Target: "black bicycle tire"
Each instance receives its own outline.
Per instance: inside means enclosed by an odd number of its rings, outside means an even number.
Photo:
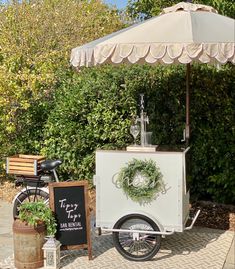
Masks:
[[[156,255],[160,248],[161,244],[161,235],[152,235],[150,236],[155,237],[155,241],[156,243],[152,250],[146,254],[138,256],[130,254],[129,252],[125,251],[125,250],[121,245],[119,239],[119,232],[113,232],[113,239],[114,245],[118,252],[125,258],[132,261],[146,261],[151,259]],[[120,229],[123,224],[128,221],[132,219],[139,219],[143,220],[149,224],[155,232],[156,231],[160,231],[160,230],[157,224],[151,219],[146,216],[139,214],[130,214],[125,216],[118,220],[116,224],[114,225],[114,229]]]
[[[14,202],[13,209],[13,218],[16,219],[18,215],[18,209],[17,209],[20,205],[21,204],[27,199],[28,199],[29,196],[34,195],[41,196],[43,200],[49,200],[49,193],[45,192],[46,191],[39,189],[33,188],[31,189],[25,190],[18,195]]]

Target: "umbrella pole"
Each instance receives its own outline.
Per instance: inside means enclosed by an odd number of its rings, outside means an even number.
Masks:
[[[190,134],[190,80],[191,66],[189,62],[186,67],[187,67],[186,70],[186,121],[185,132],[186,144],[186,148],[189,144]]]

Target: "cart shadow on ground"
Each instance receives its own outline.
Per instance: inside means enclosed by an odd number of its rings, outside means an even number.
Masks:
[[[196,227],[190,231],[186,231],[182,233],[176,233],[170,236],[163,238],[162,241],[160,250],[157,254],[151,261],[159,261],[171,258],[178,255],[183,256],[189,256],[190,254],[199,252],[208,247],[208,245],[218,240],[225,231],[221,230],[216,230],[204,228]],[[99,236],[96,234],[92,233],[92,254],[94,263],[99,256],[103,255],[110,250],[114,248],[114,246],[112,238],[112,234],[103,234]],[[77,259],[85,257],[88,258],[87,250],[74,250],[70,251],[62,251],[61,256],[61,265],[65,266],[71,263]]]
[[[225,231],[221,230],[217,230],[197,227],[196,227],[190,231],[186,231],[182,233],[176,233],[170,236],[165,237],[162,241],[160,250],[153,260],[159,260],[167,259],[176,255],[187,256],[193,253],[200,252],[214,242],[218,240]]]
[[[103,234],[99,236],[93,232],[91,236],[92,244],[92,260],[96,260],[95,259],[114,247],[112,239],[112,235],[110,233],[106,234]],[[61,252],[61,265],[63,266],[67,265],[77,259],[77,258],[87,256],[87,261],[88,259],[88,252],[85,248],[81,250],[66,250]]]

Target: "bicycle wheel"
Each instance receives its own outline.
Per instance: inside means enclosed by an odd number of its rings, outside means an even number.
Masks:
[[[49,202],[49,193],[45,192],[46,191],[39,189],[33,188],[31,189],[27,189],[19,194],[16,198],[14,202],[13,209],[13,218],[15,219],[18,215],[19,213],[18,208],[22,203],[27,202],[41,201],[43,200],[47,205]]]
[[[151,259],[159,251],[161,243],[161,235],[147,234],[149,233],[145,231],[159,231],[159,228],[154,221],[147,217],[143,215],[137,214],[131,214],[122,218],[115,224],[114,229],[137,230],[143,230],[143,233],[121,232],[113,232],[113,238],[114,244],[118,252],[124,257],[129,260],[136,261],[145,261]]]

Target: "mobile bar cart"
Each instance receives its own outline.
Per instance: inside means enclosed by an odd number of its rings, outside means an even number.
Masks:
[[[163,150],[160,146],[156,152],[138,152],[99,150],[96,153],[96,174],[95,178],[96,192],[96,226],[101,228],[104,231],[108,231],[113,232],[114,244],[118,251],[125,257],[132,260],[147,260],[154,256],[160,248],[160,237],[166,235],[170,235],[176,232],[183,232],[184,230],[191,229],[199,213],[199,210],[192,221],[190,226],[186,226],[189,216],[189,191],[187,190],[186,173],[186,165],[189,148],[176,151],[174,150]],[[159,193],[153,201],[141,204],[131,200],[118,185],[116,181],[117,176],[122,167],[127,163],[134,159],[147,160],[151,159],[157,164],[163,176],[165,190]],[[131,243],[140,241],[140,245],[135,247],[140,250],[129,249],[134,246]]]
[[[200,212],[199,209],[191,222],[190,226],[186,226],[190,216],[189,199],[189,192],[187,184],[189,156],[190,147],[174,149],[162,146],[145,146],[144,139],[146,132],[146,120],[147,116],[144,112],[143,99],[141,95],[141,101],[142,105],[139,120],[142,126],[141,131],[141,146],[129,147],[125,151],[101,150],[96,150],[96,174],[94,178],[94,183],[96,186],[96,226],[102,230],[113,232],[113,238],[116,249],[126,258],[132,260],[141,261],[151,259],[158,251],[160,246],[161,236],[170,235],[176,232],[182,232],[192,228]],[[148,178],[151,178],[153,173],[160,171],[161,177],[161,187],[153,197],[147,201],[140,201],[133,199],[125,192],[120,184],[120,174],[126,165],[134,162],[143,164],[143,169],[150,164],[157,169],[151,171]],[[146,173],[142,172],[140,168],[138,171],[132,173],[133,177],[133,182],[126,175],[124,180],[128,182],[127,187],[132,184],[137,191],[150,186]]]

